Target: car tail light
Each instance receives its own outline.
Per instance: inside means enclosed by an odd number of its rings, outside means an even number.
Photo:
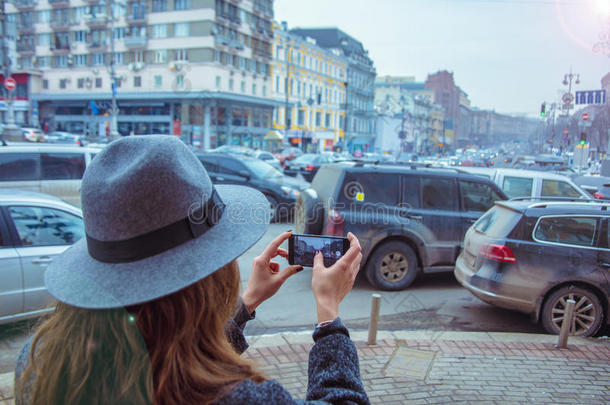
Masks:
[[[305,166],[305,170],[308,171],[312,171],[314,170],[314,166],[310,164],[310,165]]]
[[[507,263],[516,263],[517,261],[511,249],[504,245],[488,244],[484,244],[481,248],[479,252],[480,255],[488,259],[500,262]]]
[[[337,210],[331,209],[328,215],[326,229],[326,234],[330,236],[344,236],[344,220]]]
[[[595,199],[605,199],[604,195],[597,191],[597,192],[594,193],[593,196]]]

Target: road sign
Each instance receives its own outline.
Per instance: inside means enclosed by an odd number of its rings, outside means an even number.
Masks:
[[[15,90],[17,84],[15,80],[11,77],[9,77],[4,80],[4,84],[5,88],[9,91],[11,91]]]
[[[606,89],[602,90],[577,91],[576,92],[576,104],[591,104],[602,105],[606,103]]]
[[[564,93],[562,97],[562,102],[563,100],[564,104],[571,104],[574,100],[574,96],[570,93]]]
[[[583,113],[582,116],[582,121],[589,121],[590,117],[590,114],[588,113]]]

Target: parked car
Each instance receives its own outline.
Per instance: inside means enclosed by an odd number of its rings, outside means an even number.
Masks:
[[[585,202],[545,202],[519,201],[499,202],[476,222],[466,233],[463,251],[458,258],[454,273],[458,281],[475,296],[490,304],[531,314],[535,321],[539,321],[548,333],[555,334],[559,332],[565,313],[567,299],[573,299],[576,303],[574,321],[571,326],[571,333],[578,336],[591,336],[596,334],[608,319],[610,296],[610,250],[608,229],[610,217],[609,204],[592,201]]]
[[[452,271],[467,229],[498,200],[504,200],[508,197],[491,181],[482,177],[460,173],[455,170],[343,162],[322,166],[314,178],[310,188],[301,193],[295,208],[295,229],[296,233],[321,234],[341,236],[350,231],[359,238],[363,255],[362,264],[365,276],[375,288],[386,290],[400,290],[409,286],[420,273],[443,271]]]
[[[398,163],[406,163],[417,162],[418,160],[418,156],[416,153],[412,153],[402,152],[396,157],[395,161]]]
[[[261,160],[262,160],[267,163],[279,170],[282,171],[283,169],[282,165],[278,159],[271,153],[266,151],[260,150],[254,150],[248,155]]]
[[[249,186],[262,192],[268,199],[270,206],[270,219],[277,220],[291,218],[295,203],[302,190],[307,188],[309,184],[286,176],[272,166],[261,160],[246,156],[217,153],[196,154],[203,164],[214,184],[236,184]]]
[[[219,147],[218,148],[212,149],[208,152],[215,153],[230,153],[238,155],[250,155],[255,151],[252,149],[244,146],[232,145],[223,145]]]
[[[2,249],[0,261],[0,325],[41,315],[52,310],[48,305],[51,299],[43,283],[43,274],[46,267],[54,257],[62,252],[85,235],[81,211],[77,208],[55,197],[43,194],[13,189],[0,189],[0,230]]]
[[[0,147],[0,187],[5,188],[29,190],[53,195],[80,207],[80,186],[83,173],[91,160],[101,149],[88,147],[30,144],[32,145],[13,145]]]
[[[603,176],[579,176],[572,179],[579,187],[588,192],[593,198],[600,199],[610,199],[610,178]]]
[[[59,131],[55,131],[45,135],[45,142],[50,143],[72,144],[74,145],[83,146],[87,143],[83,135],[74,134],[67,132]]]
[[[274,155],[279,160],[281,164],[285,166],[286,162],[292,160],[300,156],[304,153],[301,149],[294,147],[289,147],[284,149],[280,152]]]
[[[561,197],[590,199],[590,195],[584,190],[578,186],[568,177],[555,173],[543,171],[515,169],[506,168],[488,169],[460,167],[460,171],[481,175],[488,175],[510,198],[523,197],[543,198],[548,197]]]
[[[31,142],[43,142],[45,141],[45,137],[43,133],[40,129],[32,127],[22,127],[21,130],[23,138],[22,140],[24,141]]]
[[[285,163],[284,173],[289,176],[295,176],[300,175],[307,181],[311,182],[313,178],[321,166],[328,163],[332,163],[337,161],[337,158],[333,152],[325,152],[324,153],[318,154],[308,153],[298,157],[291,161]]]

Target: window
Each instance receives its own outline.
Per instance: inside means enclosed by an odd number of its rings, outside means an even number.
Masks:
[[[245,81],[241,81],[240,88],[242,93],[245,92]]]
[[[161,87],[162,85],[162,76],[160,75],[155,75],[154,77],[154,81],[155,87]]]
[[[402,178],[402,191],[401,206],[405,209],[416,208],[420,208],[420,186],[419,177],[413,176],[406,176]]]
[[[78,78],[77,81],[77,88],[81,89],[84,88],[85,80],[84,78]]]
[[[534,238],[540,241],[582,246],[594,246],[595,242],[594,238],[598,220],[596,217],[541,217],[536,228]]]
[[[40,155],[41,163],[41,180],[77,179],[81,179],[85,169],[85,161],[83,153],[74,153],[70,154],[66,153],[43,153]]]
[[[267,90],[266,86],[263,85],[262,88],[262,96],[265,97],[267,96]]]
[[[252,94],[255,95],[256,95],[256,84],[252,84]]]
[[[60,68],[67,67],[67,55],[57,55],[56,58],[56,67]]]
[[[184,75],[179,75],[177,76],[176,77],[176,85],[179,89],[180,88],[184,87]]]
[[[51,38],[50,34],[39,34],[38,39],[38,45],[41,46],[50,46],[51,41],[50,43]]]
[[[117,40],[123,39],[126,35],[126,28],[124,27],[120,27],[118,28],[114,28],[113,31],[113,38]]]
[[[167,24],[157,24],[152,26],[153,30],[152,29],[152,34],[153,38],[166,38],[167,36]]]
[[[60,89],[65,89],[67,86],[67,79],[60,79],[59,81],[59,85]]]
[[[141,76],[134,76],[134,87],[141,87]]]
[[[347,172],[343,181],[344,187],[344,192],[340,193],[339,199],[348,206],[352,204],[379,204],[381,210],[383,205],[396,206],[398,202],[399,180],[399,176],[387,173],[355,173]]]
[[[167,59],[167,50],[155,50],[155,63],[165,63]]]
[[[479,211],[484,212],[493,207],[495,201],[503,200],[503,198],[492,189],[490,185],[482,183],[460,180],[459,182],[462,196],[462,200],[464,211]]]
[[[455,210],[456,206],[455,205],[457,192],[455,183],[453,179],[449,179],[432,177],[422,177],[421,181],[422,191],[422,207],[426,209],[447,210]]]
[[[162,12],[167,10],[167,0],[153,0],[152,3],[152,12]]]
[[[221,78],[220,76],[216,76],[216,80],[215,78],[216,84],[216,88],[219,89],[221,88]]]
[[[105,58],[103,53],[94,53],[92,56],[92,65],[95,66],[103,66],[105,63]]]
[[[233,90],[234,84],[234,79],[230,78],[229,81],[229,90]]]
[[[39,246],[70,245],[82,238],[85,234],[83,220],[77,216],[63,211],[54,209],[41,207],[19,206],[9,207],[9,212],[17,230],[23,246]]]
[[[18,181],[39,180],[39,155],[36,153],[4,153],[0,155],[0,181]]]
[[[304,125],[305,117],[305,111],[303,110],[298,110],[297,122],[299,126],[303,126]]]
[[[227,174],[237,174],[243,171],[247,171],[246,167],[242,163],[232,159],[228,158],[222,158],[218,160],[219,166],[219,172]]]
[[[143,51],[139,50],[134,52],[134,62],[138,62],[140,63],[144,62],[144,55]]]
[[[505,177],[503,183],[502,188],[505,193],[511,198],[520,197],[527,197],[531,196],[533,184],[533,178],[513,177]]]
[[[331,126],[331,115],[330,113],[326,113],[325,116],[325,128],[330,128]]]
[[[568,183],[564,181],[556,180],[543,180],[542,185],[541,197],[572,197],[577,198],[582,197],[581,193]]]
[[[74,65],[78,67],[88,66],[87,65],[87,55],[85,54],[76,54],[78,55],[74,55]]]
[[[188,59],[188,51],[185,49],[179,49],[175,50],[175,60],[178,61],[187,61]]]
[[[96,78],[95,81],[95,87],[97,88],[101,88],[102,86],[102,78]]]
[[[321,112],[316,112],[315,117],[315,125],[316,127],[320,127],[321,125]]]
[[[87,32],[85,31],[74,31],[74,42],[86,42]]]
[[[51,14],[50,15],[50,10],[40,10],[42,11],[38,11],[38,23],[49,23]]]
[[[124,63],[124,53],[119,52],[115,52],[113,56],[113,60],[115,65],[123,65]]]
[[[278,93],[280,93],[280,78],[281,77],[277,76],[274,78],[276,79],[275,82],[275,91]]]
[[[189,0],[175,0],[174,5],[174,9],[177,10],[188,10],[189,8]]]
[[[190,25],[187,21],[182,23],[175,23],[174,30],[174,36],[178,37],[182,37],[189,36],[190,34]]]
[[[48,89],[49,87],[49,83],[48,79],[43,79],[43,89]]]
[[[78,7],[74,8],[74,20],[77,21],[82,21],[82,20],[85,16],[89,14],[87,6],[81,6],[83,7]]]

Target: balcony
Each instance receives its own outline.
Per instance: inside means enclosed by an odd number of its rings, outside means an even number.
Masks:
[[[36,5],[37,5],[37,1],[35,0],[16,0],[14,3],[15,7],[20,11],[24,11],[33,10]]]
[[[55,54],[66,54],[70,52],[70,44],[57,44],[53,45],[53,43],[50,47],[50,50]]]
[[[142,48],[146,47],[148,38],[144,36],[127,36],[123,38],[123,39],[125,47],[132,49],[137,48]]]
[[[35,47],[33,43],[17,43],[17,51],[19,54],[26,55],[30,55],[35,54]]]
[[[69,0],[48,0],[48,1],[52,8],[53,7],[62,8],[69,7]]]
[[[106,50],[107,46],[106,42],[104,41],[99,40],[95,40],[93,41],[88,41],[87,44],[87,48],[92,52],[97,52]]]
[[[52,18],[50,22],[51,29],[55,30],[56,31],[68,31],[73,24],[73,22],[67,18]]]
[[[88,27],[93,28],[100,28],[105,27],[109,20],[107,16],[105,15],[86,15],[84,19]]]
[[[28,34],[32,34],[35,33],[35,29],[33,24],[20,24],[18,27],[18,31],[20,35]]]
[[[147,20],[147,15],[145,11],[138,11],[136,12],[132,12],[127,14],[125,17],[127,23],[133,25],[139,25],[146,24]]]

